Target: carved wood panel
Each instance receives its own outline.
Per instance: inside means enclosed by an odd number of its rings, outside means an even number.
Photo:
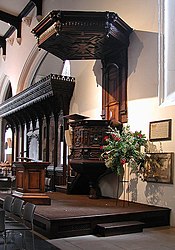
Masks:
[[[108,125],[108,121],[102,120],[104,121],[98,120],[86,120],[88,121],[83,120],[78,122],[72,123],[71,124],[73,131],[71,156],[72,160],[84,160],[95,161],[99,162],[100,154],[101,156],[101,151],[100,146],[103,145],[103,139],[106,133]]]

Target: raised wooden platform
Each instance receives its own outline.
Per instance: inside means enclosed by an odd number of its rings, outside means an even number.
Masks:
[[[51,205],[37,205],[34,216],[34,230],[50,239],[77,236],[91,234],[98,234],[97,228],[98,228],[97,224],[106,224],[110,223],[115,224],[119,223],[123,224],[124,222],[133,221],[138,221],[144,223],[143,228],[153,227],[166,226],[170,225],[170,214],[171,210],[168,208],[157,207],[130,202],[131,203],[121,201],[119,200],[116,207],[116,200],[108,198],[93,199],[89,199],[88,195],[71,195],[63,193],[57,192],[48,192],[47,194],[51,200]],[[0,193],[0,197],[1,205],[5,194]]]
[[[108,223],[113,223],[131,221],[138,221],[144,223],[143,228],[150,227],[166,226],[170,224],[170,208],[165,208],[152,206],[135,203],[119,201],[116,207],[116,199],[104,198],[94,200],[89,198],[87,195],[70,195],[62,193],[56,192],[58,193],[47,193],[51,199],[51,206],[37,206],[35,211],[34,222],[35,230],[47,237],[51,239],[56,238],[77,236],[91,234],[97,234],[97,224]]]

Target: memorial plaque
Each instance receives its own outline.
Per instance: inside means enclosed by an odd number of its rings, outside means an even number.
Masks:
[[[156,141],[171,140],[171,124],[172,120],[170,119],[166,120],[164,120],[158,121],[150,122],[149,131],[149,140],[152,141]]]

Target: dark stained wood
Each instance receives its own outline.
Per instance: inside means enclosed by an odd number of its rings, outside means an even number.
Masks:
[[[47,124],[46,129],[46,161],[49,161],[49,150],[50,152],[49,144],[50,130],[50,117],[48,116],[46,116],[46,126]]]
[[[38,171],[31,170],[28,174],[28,180],[27,178],[28,184],[28,190],[31,192],[40,192],[40,189],[43,193],[44,191],[45,185],[43,185],[42,179],[45,180],[45,172],[44,174],[44,178],[42,178],[42,174],[41,172],[37,170]]]
[[[43,121],[41,117],[39,120],[39,159],[42,159],[42,153],[43,147],[42,143],[43,133]]]
[[[144,223],[144,228],[164,226],[170,225],[170,216],[171,210],[168,208],[157,207],[153,206],[130,202],[129,204],[126,202],[123,207],[123,201],[119,201],[118,205],[116,206],[116,199],[105,198],[96,200],[90,199],[85,195],[69,195],[58,193],[49,193],[48,195],[52,200],[52,204],[48,210],[48,206],[37,206],[34,217],[34,224],[35,230],[39,232],[47,237],[52,238],[70,237],[91,234],[96,234],[97,232],[96,228],[97,224],[108,223],[124,223],[127,221],[139,221]]]
[[[104,237],[108,236],[119,235],[133,233],[143,232],[144,223],[137,221],[125,221],[123,222],[116,222],[100,224],[97,224],[96,229],[96,234]]]
[[[23,191],[23,187],[24,183],[23,185],[23,179],[24,173],[23,169],[19,170],[18,168],[18,174],[16,180],[16,184],[18,188],[18,190]]]
[[[97,234],[96,226],[99,224],[108,223],[124,223],[127,221],[139,221],[144,223],[144,228],[154,227],[169,226],[170,222],[171,209],[168,208],[148,205],[131,202],[128,205],[128,201],[123,207],[123,201],[119,201],[118,205],[116,206],[116,199],[105,198],[96,200],[90,199],[85,195],[68,195],[63,193],[56,192],[47,194],[52,199],[51,206],[37,206],[35,211],[34,218],[34,230],[45,236],[50,239],[59,238],[78,236],[92,234]],[[0,207],[2,207],[4,198],[7,194],[0,193]]]
[[[17,158],[19,155],[19,140],[20,142],[19,137],[19,125],[16,125],[16,141],[15,141],[16,143],[15,147],[16,151],[15,154],[16,152],[15,156],[15,160],[17,160]]]
[[[105,113],[105,118],[107,119],[111,119],[123,123],[127,122],[127,85],[128,67],[128,63],[127,48],[123,48],[116,56],[114,53],[114,56],[110,58],[106,58],[106,59],[102,61],[103,67],[102,71],[103,69],[102,98],[102,109]]]
[[[43,114],[48,115],[47,111],[52,112],[60,111],[60,107],[64,107],[65,103],[63,105],[62,100],[67,100],[66,106],[70,107],[69,106],[69,102],[72,96],[73,90],[74,90],[75,80],[73,77],[65,77],[53,74],[51,74],[41,80],[13,97],[10,98],[4,102],[0,106],[0,116],[5,118],[16,122],[15,117],[19,119],[23,119],[27,121],[32,118],[36,118],[42,113],[44,108],[45,113]],[[41,113],[36,112],[37,109]],[[30,113],[30,118],[27,118]],[[15,116],[12,115],[15,114]]]
[[[16,189],[13,193],[13,196],[18,197],[25,200],[25,201],[29,201],[36,204],[41,204],[50,205],[51,202],[49,197],[44,193],[45,191],[45,171],[46,167],[51,163],[48,162],[14,162],[13,165],[14,170],[15,168],[16,176]]]
[[[45,162],[14,162],[13,165],[16,170],[16,189],[17,191],[33,193],[38,192],[44,192],[45,190],[45,179],[44,181],[45,175],[45,168],[51,163]]]
[[[88,120],[84,119],[86,120],[82,120],[71,122],[70,125],[72,128],[72,144],[70,160],[70,164],[73,169],[79,174],[86,177],[89,182],[90,192],[90,198],[97,198],[98,194],[98,189],[97,178],[101,175],[106,171],[106,167],[103,160],[99,159],[102,152],[101,148],[99,147],[103,145],[103,139],[108,129],[109,121],[105,120]],[[78,183],[75,184],[78,186]]]
[[[102,111],[104,119],[110,119],[124,123],[127,122],[127,84],[128,62],[128,56],[129,36],[133,29],[127,25],[116,13],[107,11],[105,12],[67,11],[53,10],[41,20],[32,31],[36,37],[38,42],[38,46],[42,48],[63,60],[67,59],[72,60],[101,59],[103,67],[102,72],[103,76],[102,85],[103,90],[102,99]]]
[[[12,128],[12,162],[14,161],[14,157],[15,143],[14,132],[14,128]]]
[[[46,16],[42,20],[32,31],[37,38],[39,47],[43,48],[63,60],[69,59],[70,60],[99,59],[103,59],[112,55],[117,53],[122,48],[128,46],[129,42],[128,36],[132,30],[116,13],[112,12],[96,12],[74,11],[65,11],[53,10]]]
[[[71,156],[72,154],[71,163],[77,162],[76,163],[80,162],[80,164],[84,162],[90,163],[94,163],[94,161],[99,162],[100,160],[101,149],[100,148],[103,144],[103,139],[108,129],[109,121],[105,120],[78,120],[80,121],[70,122],[70,126],[72,127],[72,141]]]
[[[37,138],[39,146],[39,160],[51,162],[55,169],[59,164],[57,157],[58,145],[58,134],[55,130],[55,138],[52,138],[52,140],[55,139],[54,155],[53,159],[50,153],[50,144],[53,143],[51,140],[51,134],[50,123],[51,117],[58,117],[54,119],[55,124],[54,126],[56,131],[58,128],[58,118],[61,111],[64,115],[68,115],[70,102],[74,89],[75,83],[75,79],[71,77],[60,76],[55,74],[50,74],[38,82],[21,92],[15,96],[10,98],[4,102],[0,106],[0,116],[6,119],[10,125],[13,131],[13,138],[17,137],[17,139],[13,145],[13,160],[17,161],[19,156],[22,156],[24,151],[24,135],[22,134],[24,129],[24,125],[26,125],[28,133],[30,129],[30,123],[32,122],[34,131],[36,124],[37,118],[39,122],[39,134]],[[28,136],[26,136],[26,152],[26,156],[29,157],[29,146],[31,138]],[[44,138],[43,131],[44,133],[43,124],[44,120],[46,120],[46,138]],[[62,183],[58,183],[61,185],[65,183],[66,177],[65,173],[65,179]],[[18,129],[22,126],[22,130]],[[53,186],[55,184],[53,181]],[[20,136],[22,139],[21,141]]]

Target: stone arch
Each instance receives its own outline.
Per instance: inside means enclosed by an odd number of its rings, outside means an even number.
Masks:
[[[4,74],[1,78],[0,81],[0,103],[4,102],[6,100],[11,97],[12,97],[13,93],[12,95],[12,88],[11,83],[8,76]]]
[[[12,88],[11,83],[8,76],[4,74],[1,78],[0,81],[0,103],[4,102],[6,100],[11,97],[12,97]],[[6,120],[4,118],[0,118],[0,133],[1,137],[0,144],[0,161],[4,161],[5,143],[5,134],[6,128],[8,124]]]
[[[20,76],[19,79],[18,83],[17,90],[16,92],[18,93],[22,91],[31,85],[37,71],[43,61],[48,53],[47,51],[40,49],[38,49],[38,45],[36,44],[35,44],[25,63]]]

